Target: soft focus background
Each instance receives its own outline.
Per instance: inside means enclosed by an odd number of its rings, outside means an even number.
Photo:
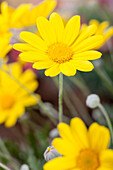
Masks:
[[[102,58],[94,62],[95,68],[92,72],[87,73],[79,72],[73,77],[64,77],[64,97],[63,102],[65,119],[68,123],[71,118],[77,116],[81,117],[85,122],[88,127],[94,120],[104,125],[106,125],[105,119],[103,117],[100,111],[97,109],[92,110],[87,107],[85,103],[87,95],[94,93],[100,95],[101,102],[108,112],[110,117],[113,123],[113,38],[110,38],[106,43],[100,50],[103,54]],[[1,139],[3,139],[5,143],[0,143],[0,151],[3,146],[6,157],[0,152],[0,161],[4,163],[4,164],[8,163],[8,166],[13,170],[17,170],[23,164],[28,164],[31,170],[41,170],[44,162],[43,154],[46,148],[51,143],[52,139],[56,134],[55,130],[51,132],[55,127],[56,129],[56,124],[54,124],[36,107],[30,107],[26,109],[26,113],[17,123],[15,127],[9,128],[5,128],[4,125],[0,125],[0,133]],[[77,14],[81,15],[82,23],[88,23],[92,19],[96,19],[101,22],[102,21],[109,21],[111,26],[113,23],[113,0],[58,0],[57,6],[55,10],[63,17],[65,22],[72,16]],[[52,112],[56,117],[58,108],[58,77],[52,78],[46,77],[43,73],[43,71],[35,71],[39,82],[39,87],[36,91],[40,94],[43,101],[51,110],[52,108]],[[7,0],[8,4],[13,7],[17,7],[20,3],[29,3],[38,4],[42,0]],[[18,51],[12,50],[8,55],[10,61],[15,61],[18,56]],[[23,65],[25,69],[32,66],[31,64]],[[8,162],[7,155],[10,155],[12,160]]]

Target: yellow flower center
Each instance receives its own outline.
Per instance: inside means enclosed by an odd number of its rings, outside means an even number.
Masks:
[[[8,109],[12,108],[15,102],[15,100],[13,96],[8,94],[6,94],[2,96],[1,101],[1,105],[3,109]]]
[[[48,54],[49,58],[55,62],[59,63],[59,64],[67,62],[71,60],[72,56],[72,54],[73,54],[71,49],[68,45],[61,43],[56,43],[54,44],[53,44],[49,47],[48,52]]]
[[[77,158],[77,168],[81,168],[81,170],[95,170],[100,166],[98,154],[91,150],[87,149],[86,150],[82,150]]]

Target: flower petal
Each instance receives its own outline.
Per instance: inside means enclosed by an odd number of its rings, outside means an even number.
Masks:
[[[79,43],[77,43],[79,44],[74,47],[76,48],[73,48],[74,52],[78,52],[76,53],[80,52],[78,53],[85,51],[93,49],[96,49],[97,46],[103,43],[104,39],[103,40],[103,36],[99,35],[94,35],[96,36],[92,36]]]
[[[63,36],[63,42],[69,45],[71,45],[74,41],[78,35],[79,34],[80,26],[80,17],[81,16],[78,15],[74,16],[70,19],[66,25]]]
[[[110,141],[110,133],[109,131],[106,127],[102,126],[98,125],[100,124],[94,123],[90,126],[88,133],[89,135],[90,144],[92,149],[97,150],[95,151],[99,152],[103,150],[108,148]]]
[[[99,59],[102,55],[103,54],[97,51],[92,51],[94,50],[90,51],[87,51],[80,53],[77,54],[77,53],[73,55],[73,59],[76,60],[84,60],[82,61],[88,60],[92,60]]]
[[[34,52],[32,51],[28,51],[30,52],[24,52],[19,55],[22,61],[23,60],[24,61],[33,63],[38,61],[42,61],[47,60],[45,61],[49,60],[47,55],[42,53]]]
[[[80,33],[80,34],[77,38],[75,42],[72,47],[74,47],[72,48],[76,47],[77,44],[81,42],[87,38],[91,36],[95,33],[97,28],[96,25],[90,25],[92,26],[88,26],[83,29]]]
[[[71,62],[65,62],[67,63],[60,64],[60,69],[63,74],[67,76],[74,76],[76,74],[76,70]]]
[[[45,18],[43,17],[38,17],[37,20],[37,26],[39,31],[41,35],[44,40],[44,42],[45,40],[47,44],[50,45],[55,43],[56,41],[56,35],[51,23]]]
[[[102,167],[106,168],[110,168],[110,170],[113,168],[113,150],[109,150],[111,149],[102,151],[102,153],[100,155],[100,162]]]
[[[70,124],[72,133],[75,140],[78,144],[78,146],[82,147],[82,148],[86,147],[84,148],[89,148],[88,133],[87,129],[85,125],[81,119],[79,118],[74,118],[72,119]]]
[[[19,51],[23,51],[21,52],[28,51],[37,51],[39,50],[35,48],[31,45],[26,43],[17,43],[13,45],[13,48]]]
[[[59,14],[58,14],[54,12],[55,13],[52,13],[50,17],[50,21],[53,27],[56,34],[56,36],[57,42],[61,42],[62,40],[64,29],[64,25],[62,19]]]
[[[26,42],[36,48],[43,51],[46,51],[47,47],[45,43],[40,37],[33,33],[26,31],[24,31],[20,33],[20,37]]]
[[[55,64],[55,65],[50,68],[48,68],[45,72],[46,77],[47,76],[54,77],[58,75],[60,73],[59,64]]]
[[[75,145],[72,143],[66,140],[60,139],[62,138],[55,138],[52,143],[52,145],[56,148],[59,153],[65,156],[74,157],[74,159],[76,155],[77,156],[80,150],[76,144]]]
[[[83,61],[73,60],[71,61],[77,70],[86,72],[91,71],[92,71],[94,67],[92,63],[88,61]]]
[[[41,61],[37,62],[33,64],[33,68],[37,69],[41,70],[39,69],[44,69],[49,68],[55,65],[55,63],[51,61]]]
[[[75,159],[70,158],[66,157],[58,157],[60,158],[56,158],[46,163],[43,168],[45,170],[66,170],[71,169],[76,167],[76,163]]]

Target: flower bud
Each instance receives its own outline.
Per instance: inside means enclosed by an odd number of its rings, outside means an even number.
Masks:
[[[99,96],[95,94],[92,94],[88,96],[86,100],[86,105],[90,108],[95,108],[99,105],[100,101],[100,100]]]
[[[20,169],[21,170],[29,170],[29,168],[27,164],[23,164]]]
[[[48,161],[54,159],[54,158],[62,156],[53,146],[48,146],[50,147],[47,147],[46,151],[44,153],[44,157],[46,161]]]

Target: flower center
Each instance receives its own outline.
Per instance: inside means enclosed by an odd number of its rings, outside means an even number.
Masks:
[[[8,109],[12,108],[15,102],[15,100],[13,96],[8,94],[6,94],[2,96],[1,101],[1,105],[3,109]]]
[[[54,44],[53,44],[49,47],[48,52],[48,54],[49,58],[55,62],[59,63],[59,64],[67,62],[71,60],[72,56],[72,54],[73,54],[71,49],[68,45],[61,43],[56,43]]]
[[[95,170],[100,166],[98,154],[91,150],[87,149],[86,150],[82,150],[77,158],[77,168],[81,168],[81,170]]]

